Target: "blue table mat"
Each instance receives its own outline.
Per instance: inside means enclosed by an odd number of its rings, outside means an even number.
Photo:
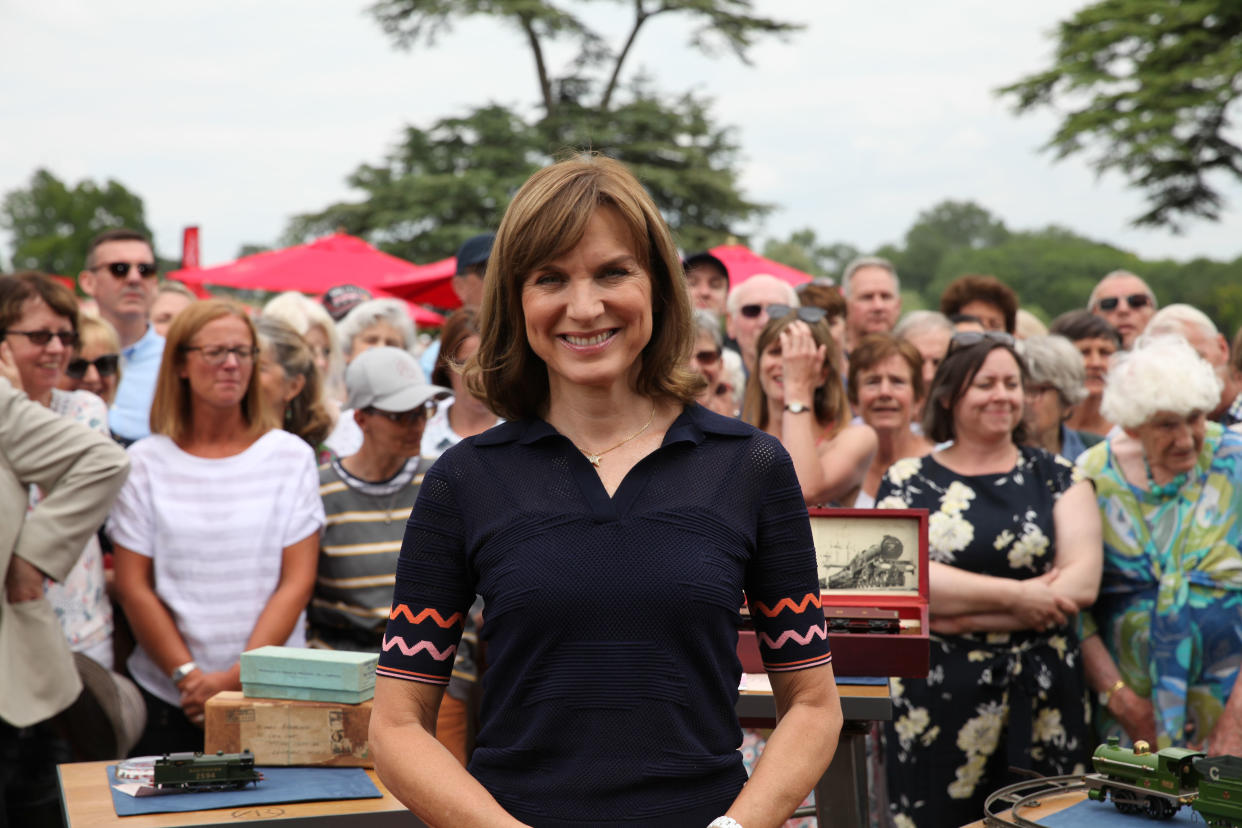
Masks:
[[[144,797],[131,797],[116,790],[113,786],[118,784],[115,765],[109,765],[107,770],[113,805],[118,816],[206,810],[252,805],[268,805],[308,801],[374,798],[383,796],[363,768],[257,767],[265,778],[257,785],[234,791],[166,794]]]
[[[1123,815],[1111,802],[1105,803],[1097,802],[1087,799],[1053,815],[1040,817],[1039,824],[1048,828],[1145,828],[1143,827],[1193,825],[1203,828],[1204,824],[1201,817],[1188,806],[1183,807],[1174,817],[1168,820],[1152,820],[1143,815]]]

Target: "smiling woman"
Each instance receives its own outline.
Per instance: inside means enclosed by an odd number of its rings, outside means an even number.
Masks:
[[[509,421],[450,447],[428,472],[406,530],[377,682],[371,737],[378,772],[395,795],[432,826],[470,824],[665,827],[713,824],[776,828],[806,795],[833,755],[841,720],[821,610],[809,524],[792,464],[777,441],[741,423],[710,413],[693,401],[703,381],[685,367],[692,342],[688,296],[669,231],[642,186],[617,161],[585,156],[541,170],[517,193],[499,228],[485,278],[478,353],[465,365],[466,386]],[[433,742],[435,718],[465,615],[478,592],[486,604],[482,637],[489,641],[478,744],[467,773]],[[794,606],[790,611],[753,613],[762,632],[762,651],[783,718],[749,784],[738,752],[736,627],[743,593],[754,608]]]

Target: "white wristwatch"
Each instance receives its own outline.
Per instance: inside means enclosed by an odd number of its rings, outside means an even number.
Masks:
[[[194,671],[199,668],[194,661],[189,661],[175,668],[170,675],[170,680],[176,685],[178,684]]]
[[[744,828],[734,819],[727,816],[720,816],[712,821],[707,828]]]
[[[799,402],[785,403],[784,409],[792,413],[797,414],[811,411],[810,407]]]

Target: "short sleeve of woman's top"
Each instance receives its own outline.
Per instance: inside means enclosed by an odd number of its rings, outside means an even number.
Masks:
[[[314,450],[299,439],[296,443],[289,440],[287,459],[281,466],[286,466],[282,473],[287,474],[292,482],[288,495],[289,499],[287,518],[283,534],[283,546],[287,547],[319,531],[325,524],[325,516],[322,499],[319,493],[319,475]]]
[[[145,460],[145,452],[130,450],[130,472],[113,505],[106,526],[107,532],[113,543],[146,557],[153,557],[154,525],[155,511],[152,504],[151,467]],[[167,440],[164,436],[154,436],[146,439],[154,441]]]

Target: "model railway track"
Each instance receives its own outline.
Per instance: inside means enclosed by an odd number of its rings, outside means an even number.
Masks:
[[[1043,799],[1064,794],[1087,791],[1082,775],[1065,775],[1025,780],[999,789],[986,798],[984,810],[984,825],[996,828],[1041,828],[1040,823],[1021,817],[1021,809],[1037,807]],[[1000,815],[1007,810],[1012,810],[1008,819]]]

